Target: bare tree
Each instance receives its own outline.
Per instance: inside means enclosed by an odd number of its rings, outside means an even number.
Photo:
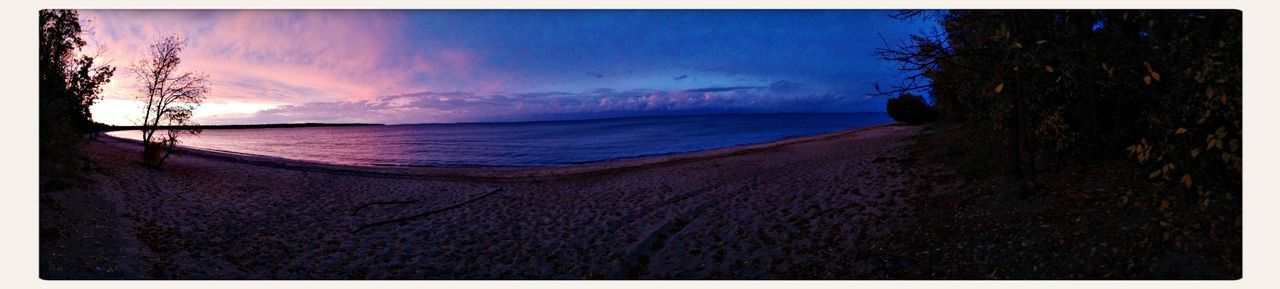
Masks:
[[[142,119],[144,149],[143,156],[144,163],[150,166],[159,168],[175,149],[178,142],[178,136],[183,133],[198,134],[201,129],[190,127],[196,125],[191,119],[192,113],[204,100],[207,93],[211,90],[207,75],[202,73],[178,70],[181,60],[179,56],[185,45],[185,40],[178,35],[167,36],[150,46],[148,59],[141,60],[133,64],[132,70],[139,84],[139,93],[138,98],[146,103],[144,115]],[[155,133],[160,130],[166,130],[161,136]]]

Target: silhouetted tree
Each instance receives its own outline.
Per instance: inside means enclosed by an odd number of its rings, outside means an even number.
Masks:
[[[131,69],[139,83],[139,99],[146,104],[142,121],[142,139],[144,143],[143,160],[146,165],[159,168],[175,149],[178,142],[178,136],[183,133],[198,134],[201,130],[190,126],[195,124],[191,119],[192,111],[200,105],[211,88],[206,75],[202,73],[179,71],[180,59],[179,55],[186,43],[180,36],[167,36],[150,46],[148,59],[137,61]],[[161,130],[165,131],[159,135],[155,134]],[[178,128],[174,126],[189,126],[184,128]]]
[[[100,98],[101,87],[109,82],[116,68],[108,65],[95,65],[96,55],[81,54],[86,42],[82,37],[83,32],[77,10],[40,10],[39,15],[39,78],[40,132],[41,158],[47,162],[55,162],[54,158],[76,154],[74,147],[92,128],[92,121],[89,107]]]
[[[928,105],[922,97],[908,93],[904,93],[898,97],[888,100],[886,110],[890,117],[897,121],[910,124],[920,124],[930,122],[935,119],[933,108]]]

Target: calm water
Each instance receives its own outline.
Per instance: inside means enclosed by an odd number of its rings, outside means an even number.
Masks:
[[[885,113],[856,113],[852,114],[792,114],[649,117],[594,120],[505,123],[427,124],[377,126],[207,130],[197,136],[185,136],[180,145],[212,150],[339,164],[409,166],[552,166],[705,150],[747,144],[768,142],[791,137],[812,135],[892,122]],[[140,139],[139,131],[118,131],[109,133],[114,136],[135,139]]]

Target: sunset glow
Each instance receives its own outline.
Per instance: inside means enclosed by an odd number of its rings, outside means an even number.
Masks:
[[[194,120],[206,124],[297,122],[363,122],[396,123],[502,121],[652,115],[752,112],[841,112],[882,111],[884,99],[865,97],[875,82],[895,82],[893,65],[876,61],[873,50],[884,46],[877,33],[891,44],[930,25],[881,25],[890,21],[885,11],[728,11],[714,14],[691,11],[383,11],[135,11],[85,10],[84,18],[92,29],[90,49],[100,49],[103,59],[123,70],[144,56],[147,45],[163,35],[178,33],[189,39],[181,67],[210,74],[214,89]],[[96,121],[127,126],[138,108],[132,78],[118,77],[106,88],[105,99],[91,108]]]

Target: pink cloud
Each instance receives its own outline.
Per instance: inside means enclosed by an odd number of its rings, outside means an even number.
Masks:
[[[108,49],[108,55],[118,67],[143,58],[148,45],[161,36],[171,34],[183,35],[189,43],[183,54],[185,68],[209,73],[215,85],[214,94],[220,98],[259,100],[271,90],[296,90],[306,88],[323,94],[306,97],[351,100],[371,99],[393,90],[412,90],[408,76],[395,73],[395,59],[388,59],[391,43],[397,40],[396,29],[402,20],[392,15],[385,17],[361,17],[348,11],[290,11],[286,13],[274,11],[174,11],[170,13],[152,13],[148,11],[104,11],[90,10],[85,12],[87,18],[94,19],[99,31],[92,37]],[[259,87],[234,87],[244,83],[252,83]]]
[[[149,45],[164,35],[179,34],[187,38],[188,44],[182,55],[184,69],[208,73],[214,88],[207,101],[226,103],[273,103],[283,105],[316,102],[350,102],[371,101],[383,96],[441,88],[429,87],[428,83],[458,84],[455,88],[488,93],[502,90],[505,83],[501,78],[477,73],[477,55],[463,48],[416,49],[397,46],[407,42],[402,30],[406,19],[395,13],[370,14],[357,11],[283,11],[261,10],[217,11],[183,11],[84,10],[83,18],[89,20],[95,33],[89,37],[94,44],[105,49],[103,59],[124,70],[133,62],[144,59]],[[112,99],[133,99],[135,82],[129,73],[119,73],[103,94]]]
[[[665,99],[661,96],[661,92],[656,91],[651,93],[648,97],[646,108],[651,110],[657,108],[663,104]]]

